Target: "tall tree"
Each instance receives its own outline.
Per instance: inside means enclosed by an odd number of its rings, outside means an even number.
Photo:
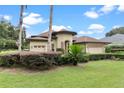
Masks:
[[[120,28],[115,28],[110,31],[111,32],[106,33],[106,37],[107,37],[117,34],[124,34],[124,27],[118,27]]]
[[[52,26],[53,14],[53,5],[50,5],[50,16],[49,20],[50,18],[49,25],[49,29],[48,42],[48,51],[52,51],[51,45],[52,35]]]
[[[19,34],[19,43],[18,50],[21,51],[22,49],[22,36],[23,26],[22,28],[23,22],[23,16],[24,8],[27,8],[27,5],[21,5],[20,8],[20,14],[19,25],[20,29]]]
[[[23,21],[23,15],[24,9],[24,5],[21,5],[20,8],[20,14],[19,25],[20,29],[19,34],[19,44],[18,48],[20,52],[22,49],[21,50],[22,44],[22,31],[23,27],[22,29]]]

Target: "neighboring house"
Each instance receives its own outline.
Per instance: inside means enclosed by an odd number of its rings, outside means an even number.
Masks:
[[[116,34],[109,37],[107,37],[100,39],[100,40],[104,42],[105,41],[106,42],[110,42],[114,44],[124,44],[124,34]]]
[[[103,42],[102,42],[99,40],[89,37],[76,37],[74,36],[78,33],[72,31],[68,31],[68,30],[63,29],[59,31],[53,31],[52,34],[52,51],[56,51],[61,50],[68,51],[69,45],[74,44],[72,43],[77,44],[84,45],[85,47],[86,52],[89,53],[104,53],[105,51],[105,50],[104,46],[109,43]],[[32,36],[29,38],[28,39],[30,42],[30,51],[36,51],[43,52],[47,52],[48,48],[47,50],[48,46],[48,32],[44,32],[44,33],[34,36]]]
[[[109,42],[103,42],[94,38],[93,38],[86,36],[81,36],[83,37],[78,37],[76,38],[75,36],[74,41],[75,44],[79,44],[85,46],[85,52],[88,53],[94,54],[97,53],[105,53],[105,45],[109,44],[107,43]]]

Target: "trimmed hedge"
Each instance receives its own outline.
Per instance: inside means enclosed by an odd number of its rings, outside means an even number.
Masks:
[[[22,66],[33,69],[37,69],[42,70],[49,69],[55,66],[56,65],[58,65],[58,60],[61,54],[59,53],[44,53],[28,52],[22,52],[20,53],[13,54],[9,55],[6,55],[0,56],[0,66],[12,67],[16,65]]]
[[[90,54],[89,56],[89,60],[92,60],[90,61],[95,60],[101,60],[106,59],[119,60],[124,60],[124,54]]]
[[[70,58],[67,54],[65,55],[61,55],[63,56],[59,57],[57,64],[58,62],[58,65],[66,65],[73,64],[73,60],[71,59]],[[89,61],[89,55],[85,54],[83,54],[81,60],[80,59],[79,63],[85,63]]]

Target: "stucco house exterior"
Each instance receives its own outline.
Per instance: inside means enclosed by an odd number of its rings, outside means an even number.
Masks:
[[[63,29],[59,31],[53,31],[52,34],[52,51],[56,51],[61,49],[66,50],[68,50],[69,44],[70,46],[73,42],[73,36],[77,34],[76,32],[70,31]],[[30,51],[36,51],[43,52],[47,52],[48,48],[47,50],[48,46],[48,32],[45,32],[39,35],[33,36],[32,36],[29,38],[28,39],[30,42]]]
[[[94,38],[86,36],[83,36],[79,37],[74,37],[73,41],[74,39],[74,44],[78,44],[84,46],[85,48],[85,52],[88,53],[92,54],[101,53],[105,53],[105,47],[108,43],[109,42],[104,42]]]
[[[63,29],[59,31],[53,31],[52,34],[52,51],[56,51],[54,52],[61,50],[61,49],[65,51],[68,51],[69,45],[74,44],[79,44],[85,46],[86,53],[103,53],[105,52],[105,48],[104,46],[108,43],[89,37],[74,37],[78,34],[77,33],[73,31],[70,31]],[[48,51],[48,32],[43,32],[45,33],[42,33],[38,35],[32,36],[29,38],[28,39],[30,43],[30,51],[46,52]]]

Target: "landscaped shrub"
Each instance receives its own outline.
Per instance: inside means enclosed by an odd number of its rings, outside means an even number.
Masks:
[[[88,62],[89,60],[89,54],[84,54],[82,55],[82,59],[81,63]]]
[[[0,56],[0,66],[11,67],[17,64],[18,64],[19,60],[19,54],[7,54],[9,55],[4,55]]]
[[[112,51],[112,47],[108,46],[106,47],[105,48],[105,52],[107,53],[111,53]]]
[[[28,52],[20,52],[22,53],[17,53],[13,55],[4,55],[0,56],[0,66],[12,67],[13,66],[17,65],[22,66],[33,69],[39,69],[41,70],[48,69],[55,66],[56,65],[58,65],[58,60],[61,54],[59,53],[44,53]]]
[[[86,62],[88,61],[88,55],[87,57],[85,55],[86,54],[82,52],[82,48],[83,49],[81,46],[77,45],[71,45],[69,48],[69,52],[61,56],[59,63],[60,65],[69,64],[77,65],[77,63]],[[85,59],[84,57],[85,57],[86,57]]]
[[[101,60],[106,59],[119,60],[124,60],[124,54],[90,54],[89,56],[89,60],[92,60],[90,61],[95,60]]]
[[[23,65],[29,68],[33,68],[36,69],[34,68],[39,69],[48,69],[56,65],[58,65],[58,63],[57,63],[60,56],[60,53],[38,53],[34,54],[30,53],[31,54],[22,54],[21,53],[20,58],[22,65]]]
[[[124,44],[110,44],[105,47],[106,53],[112,53],[119,52],[123,51],[124,53]]]

